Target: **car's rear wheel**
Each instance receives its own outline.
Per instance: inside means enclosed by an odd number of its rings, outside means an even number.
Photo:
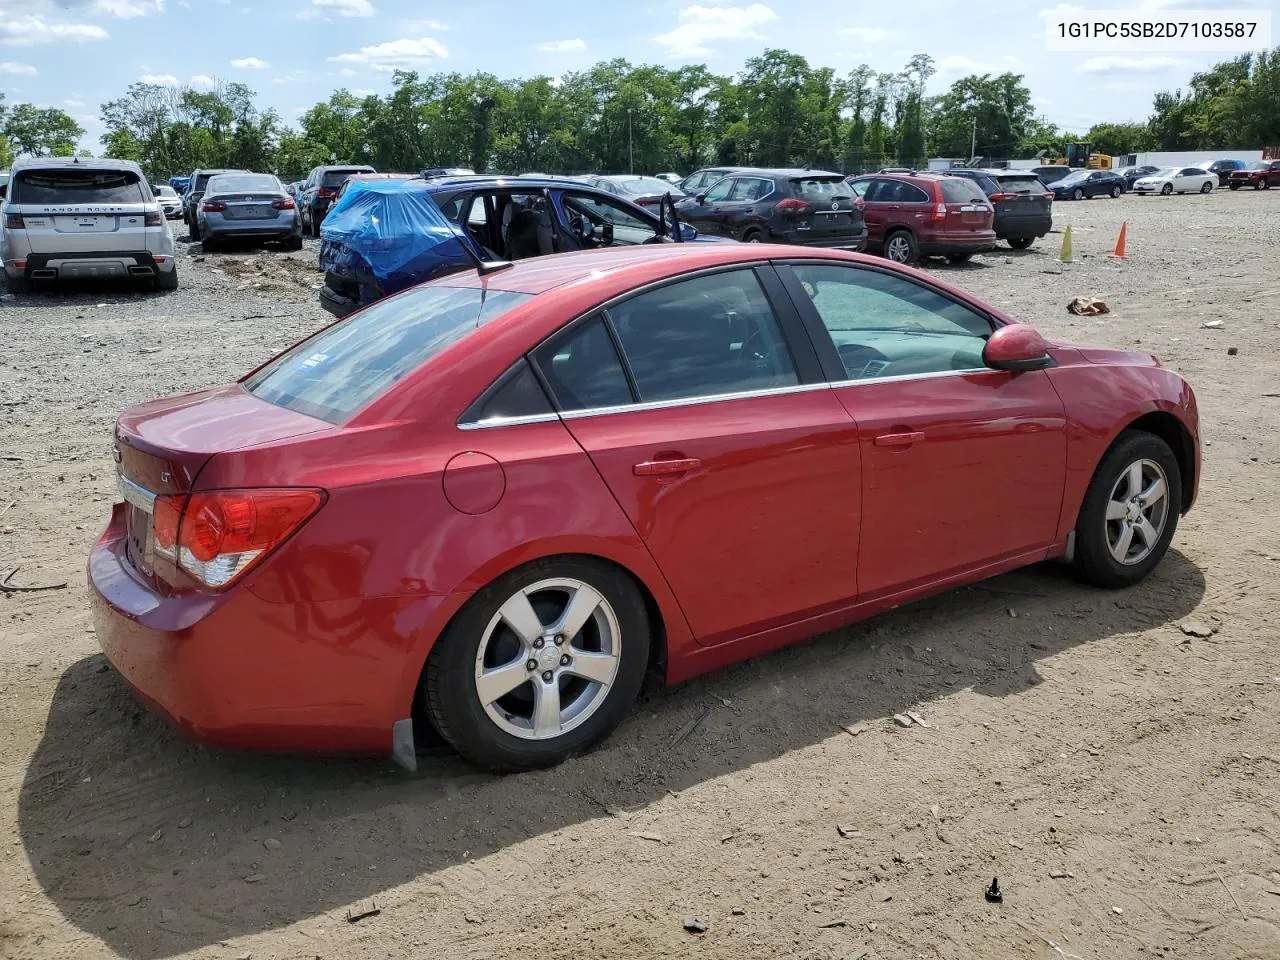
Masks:
[[[1087,489],[1076,526],[1075,569],[1083,579],[1098,586],[1114,588],[1129,586],[1145,578],[1164,556],[1177,525],[1182,498],[1180,469],[1173,452],[1162,438],[1140,431],[1125,431],[1102,459]]]
[[[1009,238],[1008,242],[1011,248],[1019,250],[1027,249],[1033,242],[1033,238],[1021,237],[1023,238]]]
[[[313,239],[318,239],[320,236],[321,221],[317,220],[316,216],[313,210],[309,219],[310,223],[310,233]]]
[[[1114,199],[1120,197],[1122,192],[1120,186],[1115,186],[1111,189],[1110,196]]]
[[[750,229],[743,234],[743,242],[750,243],[764,243],[764,235],[758,230],[754,229]]]
[[[179,286],[178,272],[176,268],[168,272],[158,272],[155,277],[154,284],[156,290],[161,291],[173,291],[177,290]]]
[[[534,561],[508,573],[482,589],[447,627],[431,651],[424,673],[424,697],[428,714],[439,733],[468,760],[500,773],[550,766],[599,742],[617,726],[638,696],[648,662],[650,640],[648,614],[639,590],[625,573],[603,562],[583,557],[560,557]]]
[[[1076,188],[1072,194],[1072,199],[1077,201],[1085,199],[1085,195],[1084,191],[1080,188]]]
[[[947,255],[946,259],[950,264],[957,265],[966,263],[972,258],[973,254],[969,253],[963,253],[959,254],[955,254]]]
[[[16,294],[25,294],[30,292],[31,286],[30,280],[24,275],[20,275],[15,277],[6,275],[6,285],[9,293]]]
[[[304,245],[303,237],[300,235],[288,238],[283,244],[285,251],[298,251],[303,249]]]
[[[915,264],[919,257],[919,247],[914,237],[910,232],[903,230],[898,230],[889,234],[885,241],[884,248],[886,258],[894,262],[902,264]]]
[[[1161,194],[1167,196],[1173,194],[1173,186],[1170,182],[1163,185],[1161,190]]]
[[[1200,189],[1200,193],[1205,194],[1210,193],[1214,188],[1212,183],[1207,182],[1202,185]]]
[[[1267,180],[1260,181],[1261,189],[1270,189],[1270,182],[1271,181]]]
[[[202,239],[197,218],[193,217],[190,222],[189,227],[189,232],[190,240],[194,242],[198,242]]]

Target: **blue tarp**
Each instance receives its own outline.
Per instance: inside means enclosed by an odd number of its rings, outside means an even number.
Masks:
[[[471,263],[457,229],[447,220],[428,192],[429,183],[422,180],[354,181],[326,216],[321,227],[320,267],[363,284],[374,281],[382,292],[393,292],[430,279],[442,271]]]

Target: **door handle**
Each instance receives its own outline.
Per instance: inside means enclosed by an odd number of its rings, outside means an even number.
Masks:
[[[684,474],[701,466],[701,460],[694,458],[686,459],[671,459],[641,462],[634,465],[633,470],[634,475],[642,477],[649,476],[667,476]]]
[[[903,432],[879,435],[875,437],[874,442],[876,446],[910,446],[925,439],[925,434],[921,432]]]

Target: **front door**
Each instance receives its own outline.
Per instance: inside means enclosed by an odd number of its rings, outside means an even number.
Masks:
[[[568,428],[591,458],[664,573],[699,643],[716,644],[850,604],[856,592],[855,571],[860,515],[859,450],[853,421],[821,377],[814,356],[785,293],[776,293],[777,313],[754,270],[740,268],[675,282],[639,294],[577,324],[535,353],[534,359],[558,401]]]
[[[1044,371],[1013,373],[985,369],[981,354],[993,325],[982,313],[919,282],[885,271],[861,267],[796,263],[782,271],[823,350],[827,350],[845,379],[834,391],[857,424],[861,451],[863,517],[858,568],[859,598],[871,599],[1048,547],[1055,539],[1065,483],[1066,443],[1064,407]]]
[[[698,195],[680,201],[677,209],[681,220],[693,224],[702,235],[724,236],[728,234],[724,214],[725,207],[735,178],[727,177],[716,182],[699,200]]]

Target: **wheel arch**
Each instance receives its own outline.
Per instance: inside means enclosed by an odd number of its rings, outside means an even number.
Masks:
[[[499,565],[488,565],[483,572],[483,583],[470,590],[453,594],[454,602],[448,605],[445,615],[429,629],[429,637],[413,649],[406,673],[413,686],[396,699],[411,706],[408,714],[401,705],[395,712],[397,717],[411,716],[418,730],[429,726],[423,694],[423,678],[431,651],[436,641],[488,585],[500,578],[532,564],[559,559],[589,560],[610,567],[630,580],[641,596],[650,622],[649,662],[646,667],[646,690],[665,681],[671,639],[673,635],[677,644],[686,638],[682,619],[671,622],[678,613],[660,601],[659,596],[674,603],[664,582],[653,584],[630,564],[604,550],[596,551],[589,549],[552,550],[535,556],[511,557]]]
[[[1157,410],[1138,416],[1124,426],[1103,453],[1104,458],[1124,433],[1130,431],[1145,432],[1156,436],[1165,442],[1171,449],[1177,462],[1181,481],[1182,501],[1179,512],[1184,514],[1190,509],[1196,487],[1196,467],[1195,442],[1189,430],[1177,416],[1167,411]]]

